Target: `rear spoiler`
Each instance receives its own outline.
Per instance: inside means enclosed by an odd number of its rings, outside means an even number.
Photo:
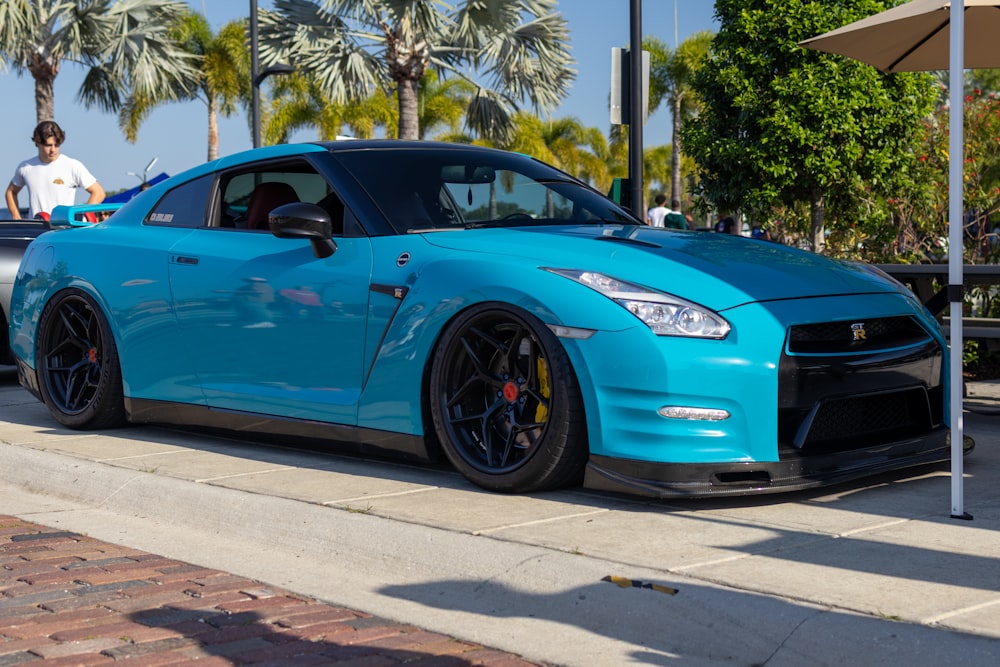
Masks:
[[[102,204],[88,204],[68,206],[63,205],[57,206],[52,210],[49,219],[49,224],[54,227],[63,226],[87,226],[104,220],[124,204],[118,203],[106,203]]]

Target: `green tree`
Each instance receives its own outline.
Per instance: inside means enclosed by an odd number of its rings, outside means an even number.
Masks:
[[[973,93],[977,91],[988,93],[1000,93],[1000,69],[972,69],[965,72],[964,79],[965,89],[967,93]],[[947,76],[948,72],[940,72],[945,86],[943,95],[947,96]]]
[[[809,237],[814,251],[823,252],[828,211],[830,227],[849,226],[865,215],[889,215],[879,203],[913,172],[914,146],[920,122],[931,111],[935,88],[926,74],[881,74],[875,68],[850,59],[804,49],[797,42],[886,9],[887,3],[876,0],[845,0],[833,4],[816,0],[716,0],[716,13],[721,23],[708,59],[694,80],[694,88],[705,102],[701,114],[682,129],[686,148],[699,165],[700,185],[707,199],[722,209],[740,210],[762,218],[781,206],[794,210],[802,202],[809,206]]]
[[[577,118],[544,119],[526,112],[518,112],[515,117],[513,139],[500,145],[505,149],[524,153],[555,166],[603,191],[607,191],[611,180],[608,167],[609,151],[606,139],[599,129],[586,127]]]
[[[136,141],[140,125],[157,106],[176,100],[201,100],[207,107],[207,159],[211,161],[219,157],[218,114],[228,117],[237,111],[237,102],[250,100],[250,58],[246,34],[247,20],[230,22],[214,35],[204,15],[187,10],[170,26],[169,35],[199,64],[192,85],[187,87],[178,85],[171,89],[157,89],[150,95],[132,94],[119,112],[119,123],[129,141]]]
[[[694,76],[707,59],[713,36],[710,31],[701,31],[689,37],[673,51],[658,38],[647,37],[643,41],[643,49],[651,52],[650,75],[650,109],[655,109],[665,102],[672,116],[671,149],[670,153],[671,167],[670,192],[671,209],[680,210],[682,205],[682,150],[681,131],[685,120],[699,113],[700,101],[691,85]]]
[[[963,199],[964,205],[965,261],[975,263],[987,260],[996,261],[997,249],[991,237],[994,215],[1000,212],[1000,94],[973,89],[964,99],[964,165],[963,174],[964,186]],[[947,217],[948,202],[949,144],[950,110],[942,105],[932,119],[922,125],[926,130],[925,141],[918,159],[927,166],[935,186],[935,197],[926,217],[939,223],[939,234],[945,234],[943,222]]]
[[[33,77],[37,121],[54,118],[54,82],[64,62],[75,62],[88,70],[77,95],[87,108],[94,106],[106,111],[119,111],[127,95],[152,96],[160,91],[186,90],[190,88],[196,65],[192,56],[184,52],[168,34],[168,29],[187,7],[186,3],[175,0],[0,0],[0,58],[19,75],[26,72]]]
[[[363,99],[341,104],[333,102],[325,94],[314,76],[298,74],[283,78],[275,84],[270,110],[263,117],[265,143],[284,143],[292,131],[308,127],[317,127],[321,139],[334,139],[346,127],[351,136],[357,138],[372,138],[379,129],[388,137],[395,137],[398,129],[398,104],[396,98],[379,91]],[[418,86],[418,103],[420,140],[428,133],[443,130],[447,136],[457,136],[462,118],[475,89],[462,78],[439,80],[436,71],[428,70]]]
[[[347,128],[350,136],[357,138],[372,138],[379,128],[385,128],[387,136],[392,136],[397,115],[396,109],[390,97],[379,91],[364,99],[345,104],[333,103],[322,91],[315,78],[306,74],[296,73],[289,76],[283,76],[275,80],[272,99],[262,118],[263,139],[266,146],[286,142],[293,131],[311,127],[316,129],[321,140],[334,140]]]
[[[565,20],[555,10],[556,0],[466,0],[453,6],[431,0],[275,0],[275,12],[261,11],[261,57],[264,64],[284,62],[314,73],[326,94],[336,103],[366,98],[378,89],[396,93],[399,107],[398,136],[404,139],[420,138],[417,85],[429,67],[467,80],[477,89],[467,110],[467,125],[482,136],[504,138],[511,132],[513,111],[525,100],[536,110],[553,110],[567,92],[574,75]]]
[[[463,117],[476,92],[474,86],[465,79],[457,77],[442,77],[433,69],[426,71],[418,85],[418,116],[419,138],[423,139],[428,135],[441,129],[450,134],[458,132]]]
[[[644,208],[648,209],[656,194],[665,193],[671,180],[671,173],[668,167],[672,161],[672,146],[666,144],[643,148],[643,190]],[[608,165],[609,178],[627,178],[629,171],[629,125],[615,125],[611,128],[606,160]],[[682,164],[683,173],[690,174],[693,170],[692,162],[686,157]],[[685,208],[682,201],[681,211]]]

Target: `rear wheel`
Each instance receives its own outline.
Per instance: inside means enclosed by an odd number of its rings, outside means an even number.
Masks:
[[[69,289],[60,293],[47,304],[39,323],[37,347],[37,369],[39,389],[45,403],[55,419],[63,425],[77,429],[97,429],[117,426],[125,422],[125,413],[121,374],[116,345],[107,321],[92,297],[77,289]]]
[[[567,355],[557,337],[535,316],[502,304],[481,304],[463,312],[446,328],[434,356],[430,380],[430,403],[435,429],[449,461],[472,482],[487,489],[508,492],[529,492],[580,483],[589,452],[581,393]]]

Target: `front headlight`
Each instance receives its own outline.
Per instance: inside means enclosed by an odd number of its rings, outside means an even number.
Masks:
[[[666,293],[655,291],[596,272],[568,269],[545,268],[545,270],[570,279],[591,288],[616,302],[637,317],[658,335],[721,339],[727,336],[731,328],[730,324],[718,314],[699,305]]]

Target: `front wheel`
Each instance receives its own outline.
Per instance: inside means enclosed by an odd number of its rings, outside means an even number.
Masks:
[[[58,294],[47,304],[39,321],[37,345],[37,369],[39,389],[43,400],[54,418],[60,423],[73,429],[99,429],[117,426],[125,422],[125,413],[121,373],[115,341],[106,319],[93,299],[80,289],[69,289]]]
[[[449,461],[469,480],[485,489],[507,492],[529,492],[581,483],[588,452],[585,418],[580,390],[568,357],[557,337],[536,317],[503,304],[479,304],[460,314],[444,331],[434,355],[430,379],[430,406],[436,432]]]

